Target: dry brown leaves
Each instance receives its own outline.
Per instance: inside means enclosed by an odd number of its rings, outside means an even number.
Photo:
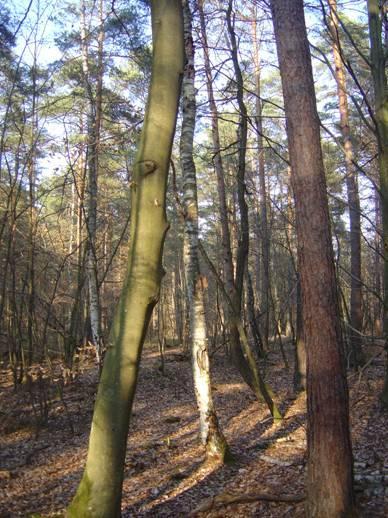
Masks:
[[[303,395],[295,398],[292,389],[292,372],[286,371],[277,352],[272,353],[267,368],[267,379],[271,382],[285,413],[284,422],[274,425],[265,405],[257,402],[221,353],[213,358],[214,396],[220,422],[236,461],[225,467],[204,462],[204,452],[197,439],[198,426],[189,361],[183,361],[178,349],[167,349],[166,376],[160,374],[158,353],[150,346],[145,351],[128,439],[122,506],[122,517],[161,516],[186,516],[208,499],[216,497],[262,494],[281,495],[302,495],[304,490],[305,454],[305,399]],[[40,419],[41,406],[38,385],[13,391],[10,373],[3,369],[0,380],[0,514],[2,518],[32,515],[37,512],[43,516],[61,516],[75,491],[82,472],[97,381],[96,368],[90,364],[75,380],[62,388],[62,397],[54,385],[61,378],[52,376],[46,384],[47,422],[43,424]],[[365,516],[378,518],[388,515],[388,486],[387,416],[380,412],[377,398],[383,384],[383,357],[376,357],[360,376],[350,375],[352,429],[354,449],[357,497]],[[216,506],[199,515],[210,517],[296,517],[304,515],[303,502],[282,502],[258,500],[229,503],[220,508]],[[292,351],[289,345],[287,350],[291,364]],[[376,352],[370,346],[370,357]]]

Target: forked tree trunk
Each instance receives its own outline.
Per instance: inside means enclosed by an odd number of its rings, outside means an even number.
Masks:
[[[336,0],[328,0],[330,7],[330,14],[329,25],[331,34],[335,67],[335,77],[337,84],[337,90],[339,102],[340,124],[344,148],[347,194],[349,210],[350,227],[351,281],[350,308],[350,364],[356,367],[361,366],[364,362],[361,337],[362,323],[362,293],[361,270],[361,239],[360,206],[357,175],[353,160],[353,147],[350,132],[345,70],[342,59],[338,27],[337,4]]]
[[[183,190],[185,233],[184,252],[184,260],[190,327],[190,340],[195,393],[200,415],[200,432],[201,440],[209,457],[223,461],[228,454],[228,448],[224,437],[220,430],[213,402],[211,387],[208,348],[208,341],[206,328],[203,287],[204,280],[200,273],[198,247],[198,212],[196,171],[193,156],[193,145],[196,111],[195,84],[194,49],[192,34],[192,28],[191,13],[188,0],[182,0],[184,20],[184,33],[186,60],[182,85],[182,125],[180,145],[180,154],[183,177]]]
[[[200,22],[201,39],[202,39],[207,90],[211,117],[211,131],[214,154],[214,166],[216,174],[219,199],[220,213],[222,253],[222,265],[227,295],[232,300],[232,309],[227,306],[227,317],[229,325],[230,341],[230,353],[232,361],[244,380],[256,395],[260,395],[260,388],[257,383],[257,376],[251,362],[248,360],[240,340],[240,334],[236,322],[236,314],[240,315],[243,276],[243,266],[246,262],[247,244],[247,220],[244,224],[244,240],[241,244],[240,251],[238,278],[236,273],[236,283],[235,281],[229,227],[224,174],[224,168],[221,155],[221,149],[218,122],[218,114],[213,89],[213,82],[206,28],[205,16],[203,8],[204,0],[198,0],[197,4]],[[239,201],[243,211],[242,216],[246,219],[244,193],[240,192]],[[244,128],[240,126],[240,134],[244,140]],[[240,161],[239,168],[243,173],[243,165]],[[243,157],[245,153],[244,143],[243,148]]]
[[[247,310],[249,325],[254,343],[256,352],[259,357],[264,357],[265,351],[263,345],[262,337],[256,320],[255,309],[254,294],[252,282],[250,274],[247,268],[246,273],[246,299]]]
[[[383,311],[383,332],[385,341],[386,353],[386,366],[385,381],[383,391],[381,395],[381,401],[384,408],[388,409],[388,90],[386,72],[386,56],[387,50],[382,41],[382,23],[379,0],[368,0],[368,10],[369,28],[371,48],[371,62],[375,99],[375,116],[377,124],[378,151],[380,186],[380,195],[382,218],[384,270],[383,277],[383,290],[384,294]],[[388,16],[385,12],[384,17]]]
[[[248,365],[249,373],[249,385],[259,401],[265,401],[272,415],[275,420],[282,420],[282,415],[273,399],[274,395],[270,387],[265,383],[257,366],[253,352],[248,341],[247,335],[239,313],[235,308],[231,299],[226,290],[226,288],[213,264],[210,260],[200,242],[199,243],[199,249],[204,259],[207,263],[211,272],[212,272],[229,309],[230,315],[231,323],[236,330],[239,336],[239,343],[241,343],[244,358]]]
[[[213,90],[213,80],[210,60],[205,18],[203,7],[204,0],[198,0],[198,9],[200,21],[201,34],[204,56],[204,60],[207,90],[209,104],[211,117],[211,130],[214,158],[214,168],[216,173],[219,202],[222,250],[222,256],[225,284],[230,295],[234,292],[234,276],[229,227],[228,216],[228,211],[225,186],[224,169],[221,153],[221,148],[218,121],[218,113]]]
[[[112,518],[120,516],[120,508],[124,463],[129,422],[136,385],[141,352],[153,308],[158,300],[161,280],[163,275],[162,254],[165,235],[168,229],[165,210],[165,199],[167,178],[178,105],[181,75],[183,68],[183,34],[181,0],[151,0],[153,42],[153,60],[150,90],[142,134],[135,164],[132,191],[130,241],[127,274],[111,330],[95,406],[85,470],[76,495],[67,512],[68,516],[75,517]]]
[[[317,112],[310,54],[304,18],[303,0],[271,0],[271,4],[284,98],[293,190],[295,202],[299,266],[303,302],[302,307],[307,356],[308,463],[307,468],[307,513],[308,517],[337,518],[354,515],[354,504],[351,443],[349,429],[348,397],[334,265],[325,177],[320,141],[319,120]]]
[[[239,228],[235,281],[236,301],[235,305],[240,309],[241,305],[243,290],[244,276],[249,250],[249,231],[248,208],[245,198],[246,187],[245,180],[247,137],[247,111],[244,99],[244,82],[238,58],[238,45],[235,32],[235,15],[232,13],[233,1],[229,0],[226,15],[227,26],[230,42],[230,48],[237,89],[236,95],[239,109],[239,119],[237,132],[238,150],[238,165],[236,178],[237,182],[237,192],[239,215],[240,215]]]

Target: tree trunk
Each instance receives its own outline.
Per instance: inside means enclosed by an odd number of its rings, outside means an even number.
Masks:
[[[330,7],[330,15],[329,24],[332,40],[335,69],[335,77],[337,84],[337,90],[339,102],[340,124],[344,148],[347,192],[350,224],[350,243],[351,265],[350,273],[351,279],[350,310],[350,363],[356,367],[361,366],[364,362],[361,337],[363,315],[362,314],[362,293],[361,270],[361,237],[360,206],[357,173],[353,161],[353,147],[350,132],[345,70],[342,60],[338,27],[337,4],[336,0],[328,0]]]
[[[82,292],[85,280],[85,248],[83,245],[83,227],[84,217],[86,166],[84,145],[81,144],[78,161],[77,159],[72,167],[73,184],[75,189],[77,202],[76,215],[76,245],[77,261],[76,282],[74,298],[71,308],[69,308],[69,324],[67,333],[64,340],[64,354],[66,366],[70,368],[72,364],[74,352],[79,341],[79,331],[81,326],[82,314]],[[84,129],[83,118],[81,115],[80,120],[80,135],[84,136]]]
[[[223,461],[228,453],[228,447],[219,427],[212,396],[211,387],[208,348],[208,341],[206,329],[203,287],[204,279],[200,273],[198,250],[198,210],[196,172],[193,157],[193,145],[196,111],[195,85],[194,50],[192,35],[192,28],[191,13],[188,0],[183,0],[184,30],[186,61],[182,85],[182,130],[180,144],[180,153],[183,176],[183,190],[185,233],[184,254],[184,260],[187,296],[189,309],[191,351],[195,393],[200,415],[200,435],[208,456]]]
[[[374,290],[377,294],[381,294],[381,276],[382,272],[381,263],[381,208],[380,210],[381,202],[379,193],[376,188],[374,193],[375,223],[374,250],[374,259],[373,263],[374,267]],[[383,333],[382,318],[382,304],[380,298],[374,297],[373,310],[373,334],[380,337]]]
[[[352,453],[349,429],[348,399],[334,265],[325,177],[320,141],[319,126],[309,48],[306,31],[302,0],[283,1],[271,0],[271,4],[284,98],[293,190],[295,199],[299,268],[303,302],[302,306],[307,357],[308,462],[307,467],[307,513],[308,517],[333,518],[354,515]]]
[[[240,216],[239,233],[237,255],[235,280],[236,296],[236,307],[240,308],[241,304],[243,289],[244,275],[249,249],[249,232],[248,209],[245,197],[246,186],[245,181],[245,171],[247,140],[247,111],[244,99],[244,83],[238,59],[238,49],[234,25],[234,12],[232,16],[233,1],[229,0],[228,7],[226,11],[226,17],[228,32],[230,40],[230,48],[237,89],[237,99],[239,110],[239,120],[237,133],[238,151],[237,185],[238,205]]]
[[[381,401],[384,408],[388,409],[388,91],[386,73],[385,69],[386,63],[386,48],[382,41],[382,22],[379,4],[379,0],[368,0],[368,10],[369,28],[371,48],[371,62],[375,99],[375,117],[377,125],[378,151],[382,220],[384,268],[383,277],[383,289],[384,293],[383,312],[383,332],[385,341],[386,353],[386,366],[385,383],[381,397]]]
[[[261,276],[260,288],[261,294],[261,308],[262,337],[264,350],[268,350],[269,322],[269,306],[270,244],[267,209],[267,194],[265,172],[265,159],[263,141],[262,106],[261,95],[261,76],[260,51],[259,44],[257,40],[257,24],[255,15],[252,24],[254,51],[255,79],[255,104],[256,114],[254,119],[257,134],[259,190],[260,195],[259,212],[260,218],[259,223],[261,243],[261,266],[260,270]]]
[[[198,9],[200,21],[202,45],[203,45],[204,59],[207,89],[211,118],[211,130],[214,158],[214,166],[216,174],[219,199],[222,248],[222,257],[224,277],[227,288],[231,294],[234,290],[234,276],[228,219],[228,211],[225,188],[224,171],[220,149],[221,149],[218,122],[218,114],[213,91],[213,79],[211,69],[205,19],[203,8],[204,0],[198,0]]]
[[[227,317],[230,336],[230,353],[233,363],[240,373],[244,380],[256,395],[261,391],[256,384],[256,377],[252,369],[243,352],[239,337],[239,332],[236,325],[235,312],[240,313],[242,288],[240,280],[241,290],[240,295],[235,282],[228,218],[228,212],[225,188],[224,169],[220,149],[221,151],[218,123],[218,115],[213,90],[213,80],[212,76],[207,38],[205,18],[203,7],[204,0],[198,0],[198,9],[200,21],[201,37],[203,46],[205,70],[208,96],[211,116],[211,130],[214,152],[214,166],[216,174],[220,208],[221,237],[222,247],[222,266],[227,294],[233,302],[233,310],[227,308],[228,313]],[[240,266],[239,277],[243,271],[241,267],[246,261],[245,255],[246,251],[246,244],[245,240],[240,250],[240,257],[239,262]],[[241,200],[243,209],[245,201]]]
[[[251,277],[251,276],[247,268],[246,273],[246,289],[247,299],[246,301],[248,317],[249,325],[257,354],[261,359],[265,355],[262,338],[258,325],[256,321],[255,310],[254,294]]]
[[[68,510],[68,517],[120,517],[120,506],[126,445],[130,415],[135,392],[140,356],[152,310],[158,300],[161,280],[163,275],[162,254],[165,235],[168,229],[165,210],[165,199],[168,171],[178,106],[181,74],[183,69],[183,34],[181,4],[180,0],[152,0],[151,5],[153,40],[153,60],[150,90],[143,128],[134,170],[134,179],[132,184],[131,235],[126,279],[115,315],[109,339],[95,406],[85,470],[76,495]]]
[[[273,399],[274,395],[270,387],[266,385],[257,366],[252,350],[249,344],[245,329],[239,315],[233,304],[232,300],[227,292],[226,288],[214,266],[200,242],[199,243],[199,249],[215,278],[220,289],[229,308],[231,323],[236,330],[239,336],[239,341],[242,345],[241,355],[244,354],[244,360],[247,364],[247,372],[249,376],[247,383],[254,393],[259,401],[265,400],[271,414],[275,420],[282,420],[282,415]]]
[[[86,270],[88,282],[89,298],[89,311],[92,340],[95,347],[98,361],[100,364],[102,348],[101,325],[101,313],[99,291],[97,251],[97,208],[98,186],[98,160],[101,124],[103,69],[103,44],[104,40],[103,17],[103,9],[102,0],[99,0],[99,26],[97,60],[97,78],[95,94],[92,87],[92,79],[89,67],[89,48],[86,31],[85,9],[85,2],[82,3],[81,24],[81,39],[83,74],[85,95],[87,100],[87,149],[86,153],[87,159],[88,182],[87,199],[88,208],[87,217],[87,251]]]
[[[306,349],[303,328],[303,323],[302,300],[301,289],[299,276],[298,274],[297,287],[296,330],[295,358],[294,375],[294,390],[299,391],[306,390]]]
[[[37,57],[38,47],[37,35],[35,31],[34,37],[33,56],[33,63],[31,68],[32,82],[31,130],[31,135],[29,144],[30,148],[28,152],[27,161],[29,208],[28,213],[29,217],[28,268],[27,272],[28,278],[28,296],[27,327],[28,349],[28,364],[31,365],[33,361],[36,329],[35,307],[36,297],[36,242],[37,224],[36,201],[36,180],[37,174],[36,170],[37,152],[37,142],[39,137],[38,124],[38,105],[37,64]]]

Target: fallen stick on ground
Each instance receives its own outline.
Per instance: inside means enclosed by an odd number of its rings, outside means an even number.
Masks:
[[[262,493],[256,493],[234,494],[224,493],[207,499],[195,509],[191,512],[189,516],[192,517],[196,516],[198,513],[212,510],[214,508],[234,504],[242,504],[255,502],[260,500],[278,502],[289,502],[298,503],[305,500],[305,495],[289,495],[283,494],[278,495],[264,492]]]

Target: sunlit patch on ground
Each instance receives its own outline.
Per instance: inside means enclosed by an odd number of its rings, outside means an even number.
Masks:
[[[286,417],[282,422],[274,424],[264,403],[259,404],[221,352],[214,357],[212,367],[214,397],[220,423],[233,453],[236,462],[223,466],[206,462],[203,449],[198,442],[198,424],[189,359],[185,360],[178,347],[166,349],[165,377],[158,369],[160,362],[157,349],[146,346],[128,439],[122,506],[122,517],[186,516],[202,502],[215,495],[255,493],[266,490],[276,494],[302,494],[304,489],[306,439],[304,395],[294,396],[292,386],[292,372],[279,367],[281,361],[280,354],[273,353],[267,369],[267,381],[272,385]],[[62,514],[77,487],[84,465],[97,378],[95,366],[91,365],[64,389],[65,410],[61,401],[54,398],[50,404],[47,425],[38,427],[31,405],[30,395],[24,387],[15,393],[8,373],[2,372],[0,390],[1,431],[0,458],[0,517],[9,518],[37,513],[47,516]],[[377,397],[382,384],[383,365],[375,361],[361,377],[350,376],[351,393],[350,402],[352,418],[358,500],[363,506],[366,516],[379,518],[387,515],[388,483],[387,417],[379,412]],[[304,515],[303,504],[256,501],[248,504],[233,504],[201,514],[210,517],[296,517]],[[286,350],[291,366],[292,348],[287,345]]]

